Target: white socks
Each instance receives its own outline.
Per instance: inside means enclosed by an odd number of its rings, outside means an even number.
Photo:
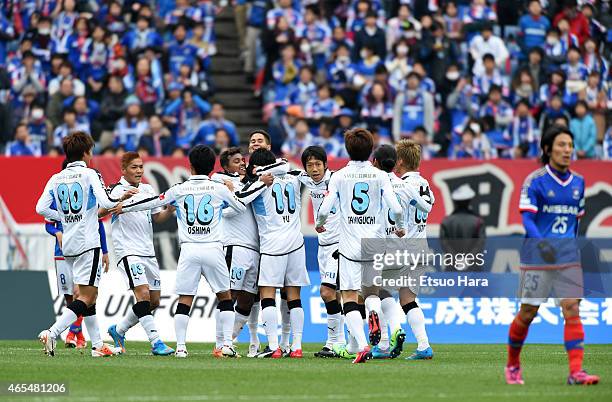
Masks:
[[[356,310],[354,310],[347,313],[345,318],[347,327],[348,327],[351,337],[353,337],[356,343],[357,351],[362,351],[367,345],[363,324],[360,312]]]
[[[265,307],[262,311],[263,325],[268,339],[269,347],[273,351],[279,348],[278,339],[278,323],[277,310],[275,305]]]
[[[341,333],[343,336],[342,319],[342,313],[338,313],[334,314],[327,314],[327,325],[328,329],[327,336],[327,341],[325,346],[331,350],[334,344],[344,343],[339,340]]]
[[[291,331],[291,322],[289,309],[287,304],[287,300],[281,298],[280,309],[281,313],[282,329],[280,342],[280,346],[284,349],[288,349]]]
[[[140,318],[139,321],[145,331],[152,346],[160,339],[160,337],[155,325],[154,319],[152,315],[148,314]]]
[[[119,335],[125,336],[126,332],[131,328],[136,325],[139,321],[138,317],[136,315],[130,307],[125,317],[117,324],[116,329]]]
[[[407,314],[407,320],[416,339],[418,344],[417,349],[421,351],[426,349],[430,346],[428,340],[427,334],[425,328],[425,318],[423,312],[420,307],[416,307],[409,310]]]
[[[184,314],[175,314],[174,319],[175,325],[175,329],[177,344],[177,350],[186,350],[186,336],[189,319],[189,316]]]
[[[340,313],[338,325],[338,333],[337,331],[338,336],[337,343],[343,345],[346,343],[345,330],[344,328],[345,324],[345,316],[341,313]]]
[[[215,308],[215,341],[215,348],[220,349],[223,345],[223,331],[222,324],[220,318],[220,312],[218,308]]]
[[[56,321],[49,329],[51,337],[55,339],[71,325],[77,318],[76,314],[72,310],[68,308],[64,308],[64,310],[62,314]]]
[[[368,296],[365,300],[365,306],[368,314],[366,314],[366,319],[369,313],[370,312],[374,311],[379,315],[380,315],[382,310],[381,305],[381,301],[379,297],[375,295],[370,295],[372,296]]]
[[[103,346],[103,341],[102,341],[98,324],[97,315],[93,314],[94,315],[84,317],[84,322],[88,332],[90,339],[91,339],[92,347],[97,349]]]
[[[393,333],[397,330],[401,328],[401,317],[400,319],[402,313],[399,304],[393,297],[387,297],[381,301],[382,310],[385,320],[389,327],[390,332]],[[382,322],[381,325],[382,328]]]
[[[292,341],[291,350],[292,351],[298,350],[302,348],[302,337],[304,322],[304,311],[300,303],[299,307],[294,307],[289,310],[290,316],[290,323],[293,335]]]
[[[220,320],[222,330],[223,346],[232,346],[232,339],[233,327],[235,319],[234,317],[235,315],[233,310],[227,310],[223,311],[220,311],[219,316],[219,322]]]
[[[388,349],[390,345],[389,340],[389,332],[387,326],[388,323],[386,318],[386,314],[381,311],[377,314],[379,314],[379,320],[381,333],[381,337],[378,346],[380,349],[384,350]]]
[[[250,344],[259,345],[259,340],[257,332],[259,320],[259,315],[261,310],[261,306],[259,301],[253,304],[249,317],[247,325],[248,325],[250,338]]]
[[[244,326],[249,319],[249,315],[244,315],[236,310],[235,317],[235,319],[233,327],[232,339],[234,339],[238,337]]]

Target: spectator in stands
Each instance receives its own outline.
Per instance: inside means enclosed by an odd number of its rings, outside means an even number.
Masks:
[[[589,24],[589,36],[594,39],[598,43],[602,43],[606,38],[606,33],[607,31],[606,26],[596,19],[594,18],[595,14],[595,9],[594,5],[589,2],[582,2],[581,12],[586,18]]]
[[[525,69],[521,69],[516,74],[512,82],[512,88],[509,100],[512,106],[516,107],[520,100],[526,100],[531,107],[537,107],[539,103],[539,96],[538,89],[529,70]]]
[[[62,61],[59,68],[57,76],[56,76],[49,81],[48,90],[49,96],[52,96],[59,91],[62,81],[69,78],[72,82],[74,94],[78,96],[85,94],[85,86],[82,81],[74,76],[72,66],[70,62],[66,60],[60,59]]]
[[[562,42],[558,28],[554,28],[548,31],[546,39],[546,43],[544,46],[544,51],[546,59],[549,63],[553,64],[552,69],[561,65],[565,60],[566,55],[568,47],[564,41]]]
[[[489,26],[497,20],[497,15],[493,9],[487,5],[485,0],[472,0],[468,10],[464,11],[462,19],[463,26],[466,33],[466,39],[467,43],[470,43],[480,30],[485,26]]]
[[[139,98],[142,103],[142,107],[145,115],[150,116],[155,113],[156,109],[161,106],[163,99],[163,89],[161,73],[159,65],[155,69],[151,69],[151,63],[147,57],[141,57],[136,64],[136,79],[134,87],[134,94]]]
[[[318,87],[317,93],[317,97],[308,102],[303,113],[307,119],[318,120],[325,117],[330,118],[336,117],[340,111],[340,107],[336,101],[331,96],[331,90],[328,84],[323,84]]]
[[[353,111],[348,108],[342,108],[337,118],[338,122],[337,126],[334,132],[334,136],[338,139],[343,148],[344,146],[344,133],[348,130],[353,127],[354,115]]]
[[[64,109],[62,113],[63,119],[63,124],[57,126],[53,133],[53,145],[57,147],[61,147],[64,138],[70,134],[76,131],[86,131],[87,127],[80,125],[77,121],[77,115],[75,111],[72,107],[69,107]]]
[[[229,146],[237,146],[239,143],[238,135],[235,124],[225,118],[225,113],[222,104],[217,102],[212,104],[209,117],[200,124],[192,144],[200,144],[212,145],[216,143],[215,138],[218,130],[223,129],[225,133],[229,138]]]
[[[364,25],[355,35],[355,45],[353,49],[353,60],[357,63],[361,54],[362,48],[366,46],[372,50],[374,54],[378,56],[380,60],[384,60],[387,53],[385,33],[377,24],[377,16],[375,12],[370,11],[366,16]]]
[[[502,93],[502,89],[495,85],[490,88],[486,103],[481,106],[478,116],[486,122],[485,126],[483,130],[494,148],[498,149],[499,155],[511,156],[505,151],[510,149],[512,143],[503,134],[512,120],[513,116],[513,109],[507,102],[503,100]]]
[[[370,46],[366,44],[361,48],[359,60],[355,65],[355,71],[356,75],[354,78],[353,83],[360,88],[364,84],[373,80],[377,67],[382,64],[382,60],[380,58],[373,50]]]
[[[534,47],[529,50],[527,62],[519,67],[520,70],[528,70],[532,77],[535,86],[539,89],[541,85],[545,83],[547,75],[546,67],[543,62],[544,58],[544,50],[540,47]]]
[[[544,109],[540,116],[539,127],[539,132],[542,133],[546,132],[554,124],[556,119],[563,116],[566,120],[566,127],[571,117],[569,112],[565,110],[562,98],[560,94],[556,94],[551,97],[550,101],[546,104]]]
[[[328,159],[332,158],[340,157],[343,150],[343,146],[337,137],[333,135],[333,119],[322,119],[318,128],[318,136],[313,138],[313,145],[318,145],[324,148],[327,154]]]
[[[389,77],[389,84],[398,91],[402,89],[405,84],[405,78],[412,69],[413,61],[409,56],[410,48],[406,39],[401,38],[392,46],[391,53],[385,64]]]
[[[566,86],[570,92],[574,93],[582,90],[586,88],[586,82],[588,77],[589,71],[582,61],[580,50],[576,47],[571,47],[567,53],[567,63],[561,66],[561,70],[565,73],[566,81]]]
[[[5,156],[40,156],[40,154],[35,154],[35,150],[33,149],[28,131],[27,125],[25,124],[21,123],[16,126],[15,132],[14,141],[10,142],[6,147]]]
[[[343,99],[346,96],[350,97],[353,92],[353,80],[356,74],[356,67],[352,62],[350,56],[350,48],[345,44],[340,44],[337,48],[332,62],[327,65],[327,83],[333,88],[336,93],[343,95]]]
[[[5,14],[5,10],[0,9],[0,65],[6,65],[7,57],[6,59],[7,54],[6,47],[7,49],[7,44],[14,40],[15,36],[15,29],[12,23],[7,19]]]
[[[401,39],[405,39],[409,47],[410,46],[415,46],[421,38],[421,24],[417,19],[413,17],[409,5],[404,3],[399,5],[397,17],[388,20],[386,28],[386,41],[387,49],[391,50],[396,43]]]
[[[544,44],[546,40],[546,34],[550,28],[550,22],[548,18],[542,15],[542,8],[540,0],[530,0],[528,3],[528,7],[529,13],[521,17],[519,21],[520,32],[519,37],[519,44],[525,57],[533,48],[541,48]]]
[[[419,75],[415,72],[408,73],[406,90],[397,95],[394,106],[393,123],[393,137],[396,142],[402,138],[411,136],[415,128],[419,126],[424,126],[428,133],[433,133],[434,125],[434,101],[432,96],[428,93],[420,90],[421,79]]]
[[[149,130],[149,126],[142,110],[140,102],[138,98],[132,95],[127,98],[125,102],[125,116],[118,120],[115,127],[114,136],[113,147],[117,148],[121,147],[125,152],[136,151],[141,137]]]
[[[192,93],[188,88],[182,91],[181,96],[173,100],[164,108],[163,112],[164,120],[169,127],[175,139],[176,145],[184,148],[189,149],[193,140],[197,133],[201,123],[204,118],[211,110],[210,104],[199,96]]]
[[[22,65],[12,72],[12,91],[18,96],[26,86],[31,86],[38,93],[42,93],[46,87],[46,79],[42,70],[39,64],[37,66],[35,56],[31,51],[27,51],[22,54]]]
[[[257,44],[261,35],[262,30],[265,26],[266,22],[266,16],[267,0],[251,0],[247,20],[247,26],[245,44],[246,48],[244,56],[244,70],[247,75],[247,79],[249,82],[253,82],[257,56],[256,52]]]
[[[420,126],[414,130],[411,140],[420,145],[421,147],[421,160],[430,160],[436,153],[436,148],[431,145],[430,139],[431,137],[424,127]]]
[[[123,36],[122,43],[127,49],[132,60],[136,60],[137,55],[148,48],[154,48],[161,49],[163,45],[163,41],[161,35],[152,28],[150,20],[146,17],[141,15],[137,19],[135,28],[132,29]]]
[[[493,34],[492,27],[490,24],[484,24],[481,29],[480,34],[473,39],[470,43],[470,54],[474,60],[474,64],[472,71],[474,75],[480,75],[484,74],[483,55],[490,54],[494,57],[495,65],[502,70],[509,56],[509,53],[503,40]]]
[[[102,102],[100,106],[100,118],[102,125],[102,129],[106,131],[113,131],[115,126],[115,122],[123,115],[124,111],[125,103],[128,93],[125,89],[122,79],[119,76],[111,75],[108,80],[107,88],[105,90]]]
[[[230,136],[224,128],[220,128],[216,130],[214,137],[214,141],[212,145],[213,149],[217,155],[221,154],[223,151],[230,147]]]
[[[57,127],[62,122],[63,116],[62,112],[65,101],[75,95],[74,90],[72,79],[66,78],[61,82],[59,91],[53,95],[50,99],[48,103],[47,110],[47,117],[51,122],[54,127]]]
[[[140,138],[138,145],[138,149],[146,149],[149,156],[156,157],[169,156],[174,148],[174,144],[170,132],[163,124],[161,117],[156,114],[153,115],[148,118],[148,128]]]
[[[430,30],[423,32],[423,38],[420,42],[419,51],[419,59],[428,73],[429,77],[439,86],[442,82],[448,65],[459,60],[460,54],[458,47],[445,36],[443,25],[435,20]]]
[[[26,120],[27,128],[30,135],[31,145],[37,155],[46,155],[48,150],[48,142],[51,138],[53,131],[51,124],[46,118],[44,114],[44,108],[39,104],[34,104],[28,117]]]
[[[197,48],[186,40],[187,36],[187,30],[185,24],[179,23],[174,27],[173,36],[173,41],[168,48],[168,54],[169,72],[176,78],[179,74],[180,69],[183,64],[193,65],[198,57],[199,57]]]
[[[586,102],[581,100],[576,103],[574,110],[575,116],[570,122],[570,129],[574,136],[574,147],[576,155],[579,159],[589,158],[590,159],[595,157],[595,150],[597,135],[595,123],[591,115],[588,110],[588,106]]]
[[[585,39],[589,36],[589,23],[587,19],[577,7],[577,0],[566,0],[564,3],[563,10],[554,17],[553,22],[553,26],[559,26],[561,20],[567,20],[571,33],[576,36],[579,42],[577,46],[583,43]]]
[[[595,72],[599,73],[603,77],[608,76],[608,64],[604,58],[600,55],[596,40],[593,38],[587,38],[585,41],[583,46],[584,50],[582,57],[583,62],[589,72],[590,73]]]
[[[567,53],[568,49],[572,47],[579,47],[580,43],[578,38],[570,29],[570,25],[569,21],[565,18],[561,18],[557,24],[557,28],[559,32],[559,38],[561,45],[563,53]]]
[[[362,106],[361,113],[361,118],[368,127],[376,126],[380,135],[390,141],[392,140],[391,129],[393,114],[393,107],[391,95],[384,84],[380,82],[374,82],[369,91],[366,97],[366,103]]]
[[[513,150],[513,158],[536,158],[539,154],[539,150],[540,136],[537,125],[534,118],[530,115],[530,105],[527,100],[522,99],[517,102],[515,109],[514,117],[507,128],[506,136],[511,140],[514,151]]]
[[[292,158],[299,157],[304,149],[313,144],[314,136],[310,132],[308,122],[304,119],[299,119],[296,124],[295,129],[295,135],[293,138],[289,138],[282,144],[281,151],[284,158]]]
[[[476,136],[472,129],[467,126],[463,131],[461,135],[461,142],[455,146],[453,154],[453,159],[484,159],[484,156],[475,140]]]
[[[308,5],[305,7],[304,18],[304,23],[302,27],[298,28],[297,32],[297,38],[306,39],[309,46],[308,46],[313,59],[314,64],[318,70],[319,69],[324,68],[328,54],[329,47],[331,43],[332,33],[327,23],[320,19],[320,13],[318,7],[315,5]]]
[[[482,100],[486,99],[486,96],[492,86],[499,86],[503,90],[506,86],[506,82],[505,78],[501,73],[495,63],[495,59],[493,55],[487,52],[482,58],[483,69],[481,73],[477,74],[474,74],[473,81],[474,90],[479,94]]]
[[[273,66],[274,92],[274,97],[273,101],[277,104],[281,103],[289,95],[290,87],[298,81],[298,75],[301,65],[295,58],[296,51],[292,44],[287,44],[281,48],[281,59],[275,62]]]
[[[577,92],[571,92],[566,88],[565,81],[565,73],[561,70],[555,70],[550,74],[549,82],[541,86],[540,91],[540,102],[548,106],[550,105],[549,103],[553,98],[556,95],[560,96],[565,107],[573,107],[578,99]]]
[[[308,66],[301,66],[299,74],[299,81],[289,89],[288,103],[292,105],[298,105],[303,108],[304,108],[308,101],[316,97],[317,95],[317,88],[313,79],[314,77],[314,72],[312,67]]]

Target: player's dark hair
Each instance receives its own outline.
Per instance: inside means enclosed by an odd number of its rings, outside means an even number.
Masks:
[[[306,168],[306,165],[309,160],[314,159],[323,162],[326,167],[327,163],[327,157],[326,152],[323,147],[319,146],[308,146],[303,152],[301,156],[301,161],[304,168]]]
[[[123,154],[121,158],[121,168],[123,169],[127,169],[127,168],[133,160],[141,158],[141,156],[136,152],[131,151]]]
[[[231,147],[221,152],[221,153],[219,157],[220,159],[220,164],[223,169],[226,170],[228,165],[229,165],[229,160],[233,155],[241,153],[241,149],[238,147]]]
[[[550,160],[550,152],[554,143],[556,137],[561,134],[566,134],[570,136],[573,141],[574,137],[568,126],[566,127],[559,125],[552,125],[544,134],[541,139],[540,146],[542,152],[541,159],[542,164],[548,164]]]
[[[94,146],[94,141],[90,135],[82,131],[75,131],[64,138],[62,145],[66,159],[69,163],[82,160],[85,154],[90,152]]]
[[[212,171],[214,167],[216,159],[215,153],[210,147],[203,145],[199,144],[192,148],[192,149],[189,153],[189,159],[190,163],[194,170],[197,175],[209,175]]]
[[[354,128],[345,132],[345,146],[351,160],[360,161],[367,161],[372,153],[373,145],[373,136],[369,130],[362,128]]]
[[[375,150],[373,155],[373,159],[378,162],[380,169],[388,173],[392,171],[396,165],[397,159],[397,153],[394,147],[387,144],[383,144]]]
[[[253,172],[254,166],[265,166],[276,163],[276,158],[274,154],[269,150],[263,148],[259,148],[253,152],[249,159],[249,163],[246,170],[247,171],[246,176],[250,179],[257,177]]]
[[[271,145],[271,138],[269,134],[264,130],[260,129],[256,129],[249,134],[249,142],[253,136],[253,135],[258,134],[259,134],[263,135],[268,145]]]

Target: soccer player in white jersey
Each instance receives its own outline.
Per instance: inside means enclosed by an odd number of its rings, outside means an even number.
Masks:
[[[119,351],[103,343],[97,321],[95,306],[102,265],[100,255],[101,242],[98,230],[98,205],[108,209],[116,205],[116,201],[109,198],[102,179],[98,172],[87,167],[91,159],[94,144],[91,135],[78,131],[67,136],[63,141],[63,149],[69,163],[65,169],[50,178],[36,206],[36,211],[50,221],[61,221],[63,228],[62,250],[66,262],[72,270],[73,280],[79,287],[79,296],[69,304],[62,314],[51,327],[39,333],[39,340],[43,343],[45,353],[49,356],[54,356],[57,337],[73,322],[82,315],[92,342],[92,357],[111,356]],[[57,208],[51,209],[54,200]],[[132,194],[128,193],[126,198]]]
[[[403,182],[396,187],[396,193],[399,197],[404,211],[404,219],[406,231],[405,239],[416,239],[417,244],[425,246],[427,237],[426,232],[427,218],[435,199],[428,182],[418,171],[421,158],[421,146],[413,141],[409,140],[401,140],[396,146],[398,161],[396,168],[396,172]],[[425,327],[425,318],[422,310],[418,305],[416,301],[418,286],[413,288],[407,287],[399,290],[401,308],[406,315],[408,323],[417,341],[417,347],[413,354],[406,359],[410,360],[433,359],[433,352],[429,342]],[[420,267],[414,272],[407,272],[408,275],[418,278],[424,267]]]
[[[153,244],[153,231],[152,222],[161,223],[172,217],[174,210],[173,206],[165,209],[159,208],[148,211],[143,211],[127,214],[113,215],[111,221],[112,237],[118,268],[124,275],[128,288],[133,291],[136,302],[119,323],[108,328],[108,334],[113,338],[115,346],[125,352],[125,335],[128,330],[140,322],[148,337],[151,344],[151,351],[153,355],[168,355],[174,353],[173,349],[165,345],[160,338],[151,312],[159,306],[161,289],[160,272]],[[157,195],[150,184],[142,183],[144,171],[144,163],[137,152],[126,152],[121,159],[121,168],[122,176],[118,183],[113,186],[110,193],[111,198],[119,198],[129,190],[139,191],[131,198],[135,201]],[[101,217],[109,213],[103,209],[99,212]]]
[[[345,344],[344,333],[344,321],[341,310],[340,299],[338,292],[338,268],[339,216],[336,212],[337,206],[332,211],[326,225],[326,231],[318,234],[318,248],[317,257],[321,281],[320,290],[320,295],[325,305],[327,316],[327,338],[325,346],[319,351],[315,353],[315,357],[327,358],[328,357],[336,357],[332,346]],[[313,213],[316,220],[319,209],[327,192],[328,184],[333,172],[327,168],[327,156],[324,148],[317,146],[309,146],[302,152],[301,159],[305,171],[300,173],[299,179],[310,191]]]
[[[320,207],[316,227],[318,232],[326,231],[324,226],[333,207],[338,202],[340,218],[339,263],[340,288],[343,300],[346,324],[350,335],[356,343],[356,350],[339,350],[339,352],[357,353],[353,363],[360,363],[372,358],[363,329],[363,323],[358,306],[358,293],[362,287],[362,270],[372,270],[373,257],[366,255],[367,250],[362,250],[362,239],[380,238],[380,227],[382,223],[383,199],[392,212],[392,217],[398,226],[397,235],[402,236],[403,220],[401,207],[396,198],[387,175],[382,171],[372,166],[369,159],[373,146],[372,134],[364,128],[355,128],[346,132],[345,137],[346,148],[351,160],[346,167],[336,172],[331,178],[328,189],[328,194]],[[380,310],[380,306],[372,310]]]
[[[226,209],[223,214],[222,230],[223,234],[222,238],[227,264],[230,271],[230,286],[233,299],[236,303],[235,310],[235,319],[232,338],[236,338],[249,319],[258,294],[257,282],[259,259],[259,236],[256,222],[251,208],[247,208],[243,213],[236,214]],[[223,170],[212,175],[211,179],[220,183],[231,182],[234,191],[240,191],[244,185],[241,180],[246,174],[246,164],[239,147],[232,147],[220,153],[220,164]],[[259,310],[257,309],[253,325],[249,325],[250,341],[248,357],[255,357],[259,350],[259,341],[257,333],[257,321]],[[217,342],[213,353],[216,357],[220,357],[222,336]]]
[[[258,284],[260,293],[263,322],[269,344],[257,357],[262,358],[279,358],[283,356],[278,340],[278,320],[275,298],[276,290],[285,287],[293,337],[289,357],[302,358],[301,341],[304,319],[300,296],[300,287],[310,285],[305,263],[304,239],[301,230],[300,213],[301,205],[300,182],[295,174],[285,174],[274,177],[272,185],[268,186],[260,181],[250,181],[237,195],[242,201],[251,204],[259,230],[260,240],[260,259]],[[253,180],[255,167],[274,166],[276,158],[270,150],[259,148],[252,154],[247,169],[247,179]]]
[[[112,213],[149,210],[170,204],[176,208],[179,237],[181,247],[176,276],[176,292],[179,298],[174,318],[177,341],[176,357],[187,358],[186,337],[190,309],[197,291],[201,274],[205,277],[213,291],[217,295],[224,340],[222,350],[224,356],[235,357],[236,353],[232,344],[232,334],[234,319],[234,313],[230,290],[230,280],[221,242],[221,210],[226,206],[241,214],[246,208],[226,186],[210,180],[208,176],[213,170],[215,163],[215,154],[211,148],[198,144],[189,153],[191,177],[183,183],[174,186],[158,196],[130,202],[115,209]]]

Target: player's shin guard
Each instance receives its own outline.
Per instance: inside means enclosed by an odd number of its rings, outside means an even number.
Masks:
[[[302,307],[301,301],[302,300],[298,299],[287,302],[290,314],[290,319],[292,332],[293,336],[291,348],[291,351],[302,350],[302,337],[304,322],[304,311]]]
[[[325,304],[327,315],[327,325],[328,329],[326,346],[328,349],[332,349],[333,345],[339,343],[339,335],[343,329],[341,326],[341,308],[337,300],[333,300]]]
[[[282,328],[280,343],[281,348],[288,349],[291,331],[291,322],[289,309],[285,293],[281,291],[281,301],[280,305]]]
[[[278,322],[277,311],[274,299],[270,298],[265,298],[261,300],[263,324],[268,340],[270,350],[275,350],[279,348],[278,339]]]
[[[62,314],[51,327],[49,330],[50,332],[50,336],[54,339],[58,337],[65,329],[69,327],[71,323],[75,321],[77,317],[81,316],[86,312],[87,308],[86,304],[80,300],[77,299],[70,303],[64,310]]]
[[[188,324],[189,318],[190,306],[182,303],[178,303],[176,308],[175,317],[174,315],[176,337],[177,343],[177,350],[186,350],[186,335]]]
[[[133,309],[129,309],[123,319],[117,324],[116,329],[120,336],[124,336],[128,330],[137,324],[139,320],[138,316],[134,313]]]
[[[153,347],[155,344],[160,338],[158,331],[157,331],[151,311],[150,301],[139,301],[132,307],[133,313],[137,316],[139,321],[141,325],[145,331],[150,342]]]
[[[367,345],[363,324],[363,320],[359,311],[359,307],[357,303],[353,302],[346,302],[344,307],[346,323],[351,337],[353,337],[357,345],[357,350],[362,351]]]
[[[86,311],[83,315],[85,324],[92,344],[92,348],[97,349],[103,346],[103,342],[100,333],[96,312],[96,305],[94,304],[89,306]]]
[[[218,303],[219,313],[219,320],[221,324],[223,336],[223,346],[233,346],[232,340],[233,340],[232,336],[233,328],[235,317],[233,306],[233,302],[230,300],[223,300]]]
[[[233,328],[232,338],[234,339],[238,337],[244,326],[247,322],[250,314],[250,310],[244,310],[237,306],[235,308],[235,318]]]
[[[407,317],[408,323],[417,341],[417,350],[421,351],[426,349],[430,347],[427,334],[425,328],[425,318],[422,310],[415,301],[414,301],[402,306],[402,308]]]
[[[247,325],[249,329],[250,340],[250,344],[257,345],[260,343],[258,338],[257,331],[259,320],[259,316],[261,309],[260,301],[256,301],[253,305],[251,309]]]
[[[508,340],[508,354],[507,367],[516,367],[520,366],[520,355],[523,344],[527,336],[529,325],[522,320],[519,314],[517,314],[510,326]]]
[[[564,332],[564,339],[565,347],[568,355],[570,375],[571,374],[578,372],[582,370],[582,365],[584,354],[584,330],[579,316],[567,318],[565,321]]]

